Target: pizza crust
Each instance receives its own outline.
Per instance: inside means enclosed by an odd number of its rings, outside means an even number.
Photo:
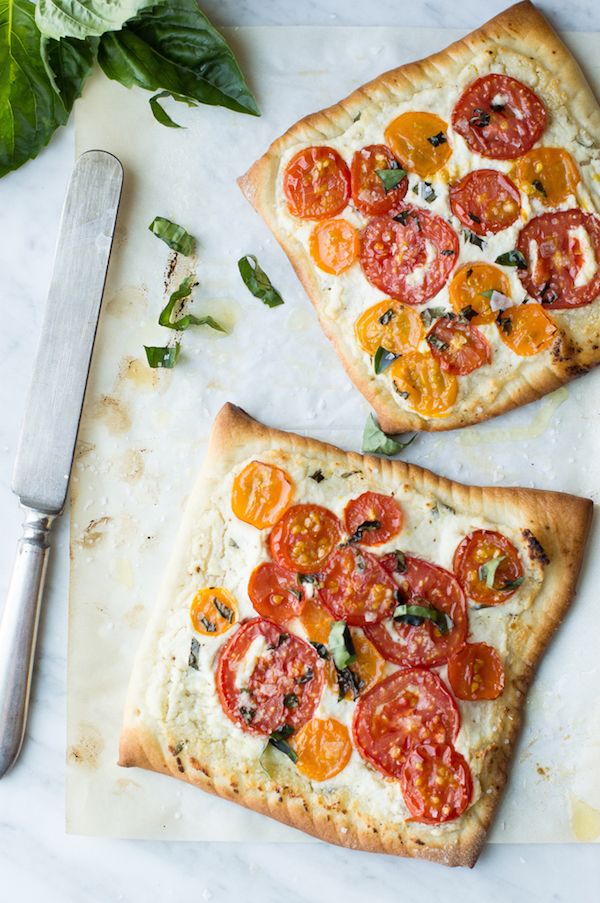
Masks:
[[[600,135],[600,107],[576,60],[540,12],[528,1],[516,4],[441,52],[382,74],[337,104],[302,119],[272,143],[268,151],[238,181],[244,194],[264,219],[283,248],[316,309],[323,330],[333,344],[349,376],[375,410],[383,430],[391,433],[412,430],[442,431],[477,423],[539,398],[600,363],[600,313],[594,304],[572,311],[552,311],[552,316],[562,332],[550,350],[526,359],[512,355],[514,365],[508,373],[498,374],[498,382],[485,398],[466,391],[445,418],[427,418],[398,404],[388,383],[375,375],[367,356],[358,349],[352,330],[342,329],[336,317],[329,315],[319,273],[308,255],[306,244],[283,227],[277,210],[282,161],[287,161],[291,149],[335,140],[351,128],[356,119],[367,107],[390,107],[434,86],[442,92],[446,84],[456,84],[476,56],[489,55],[490,65],[512,53],[525,72],[506,70],[516,77],[524,76],[543,95],[551,118],[567,113],[577,135],[592,142],[596,155],[597,143],[589,137]],[[585,186],[598,203],[600,196],[597,185],[590,178]],[[481,379],[481,373],[477,370],[470,378]],[[479,166],[491,163],[481,157]]]
[[[536,664],[573,598],[593,508],[589,500],[561,493],[530,490],[464,486],[407,463],[343,452],[329,444],[262,426],[234,405],[226,405],[216,418],[204,467],[190,498],[160,597],[138,654],[129,689],[120,744],[119,764],[168,774],[333,843],[353,848],[428,859],[451,865],[474,865],[502,794],[521,721],[524,701]],[[217,488],[244,462],[270,452],[285,462],[300,454],[310,456],[327,472],[360,470],[373,481],[406,483],[459,513],[464,512],[521,530],[531,568],[543,573],[542,585],[528,608],[515,617],[505,656],[506,688],[502,697],[491,705],[497,740],[478,748],[472,766],[479,775],[480,793],[461,819],[440,827],[380,820],[375,809],[361,804],[359,790],[341,785],[325,788],[304,778],[285,757],[279,757],[266,775],[256,756],[246,756],[245,747],[235,759],[220,732],[210,736],[205,720],[200,730],[190,731],[193,694],[186,700],[188,711],[171,710],[188,666],[187,660],[173,663],[169,686],[158,691],[154,685],[159,658],[176,658],[164,644],[165,624],[178,608],[178,591],[194,557],[194,526],[210,517]],[[396,792],[398,782],[388,781],[364,765],[364,773],[388,792]],[[228,722],[227,732],[240,744],[247,742],[247,735]],[[210,676],[205,691],[217,695]]]

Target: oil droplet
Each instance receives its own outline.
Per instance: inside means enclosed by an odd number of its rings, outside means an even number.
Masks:
[[[141,317],[147,306],[147,295],[146,290],[137,286],[126,286],[111,297],[106,306],[106,309],[109,314],[119,317],[132,316]]]
[[[461,445],[470,446],[491,443],[534,439],[542,435],[548,427],[556,410],[564,403],[568,396],[568,391],[564,386],[549,395],[539,409],[529,425],[504,429],[491,429],[481,430],[477,428],[468,428],[457,436],[457,440]]]
[[[118,582],[128,589],[132,589],[134,586],[134,579],[133,570],[129,559],[123,558],[116,559],[113,559],[110,564],[110,573]]]
[[[147,363],[138,358],[128,358],[121,364],[121,377],[128,380],[138,388],[146,390],[154,389],[157,385],[160,379],[160,371],[150,368]]]
[[[600,837],[600,811],[587,803],[572,796],[571,803],[571,826],[576,839],[583,842],[591,842]]]

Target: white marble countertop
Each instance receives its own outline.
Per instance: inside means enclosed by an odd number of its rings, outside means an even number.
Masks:
[[[600,853],[597,846],[522,846],[496,845],[486,848],[474,872],[451,871],[423,862],[402,861],[320,845],[248,845],[139,842],[67,836],[64,827],[64,782],[66,686],[67,518],[63,518],[55,532],[54,549],[41,625],[31,712],[25,748],[16,767],[0,784],[0,902],[18,895],[19,903],[106,903],[113,900],[226,901],[313,903],[339,898],[356,903],[375,893],[379,902],[431,900],[500,903],[551,901],[591,903],[600,899]],[[73,155],[72,128],[60,132],[40,158],[0,181],[0,280],[3,308],[0,347],[4,364],[0,388],[0,508],[2,512],[0,552],[0,601],[6,591],[20,520],[17,505],[9,490],[11,469],[50,272],[60,210]],[[278,0],[203,0],[202,6],[216,24],[319,25],[391,24],[409,26],[432,25],[469,30],[504,7],[504,0],[417,0],[409,5],[390,0],[348,4],[347,0],[305,0],[301,4]],[[560,29],[600,31],[600,6],[590,0],[551,0],[540,5]]]

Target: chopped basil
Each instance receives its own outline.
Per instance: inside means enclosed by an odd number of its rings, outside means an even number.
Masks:
[[[480,249],[484,249],[485,245],[484,239],[469,230],[463,230],[465,242],[472,244],[480,248]]]
[[[195,238],[191,235],[181,226],[161,216],[157,216],[153,221],[148,228],[155,235],[163,241],[173,250],[185,256],[191,256],[195,250],[196,244]]]
[[[320,658],[324,660],[329,660],[329,652],[326,645],[318,642],[311,641],[311,644],[315,649]]]
[[[299,590],[295,588],[289,587],[288,592],[295,596],[298,601],[301,601],[302,597],[302,592]]]
[[[452,249],[444,249],[440,252],[442,256],[453,256],[456,252]]]
[[[505,105],[501,103],[497,103],[491,102],[490,106],[493,111],[496,112],[501,112],[505,109]]]
[[[353,471],[349,471],[345,472],[340,475],[340,478],[345,479],[346,479],[353,475],[361,473],[361,471],[359,470],[355,470]]]
[[[469,211],[468,214],[469,218],[474,222],[478,224],[481,224],[481,218],[475,214]]]
[[[301,584],[309,584],[318,585],[321,578],[321,574],[308,574],[298,573],[298,579]]]
[[[547,193],[543,184],[539,179],[535,179],[531,182],[533,186],[542,196],[547,197]]]
[[[378,318],[379,323],[384,326],[388,325],[389,322],[394,318],[395,314],[394,310],[390,308],[384,314]]]
[[[429,326],[435,320],[448,315],[445,309],[441,307],[430,307],[420,311],[420,316],[422,321],[425,326]]]
[[[503,312],[500,310],[496,319],[497,323],[506,335],[511,335],[513,325],[510,316],[502,316]]]
[[[290,737],[294,731],[289,725],[283,725],[282,727],[270,734],[268,745],[272,746],[287,756],[294,764],[297,760],[298,756],[287,742],[286,738]]]
[[[393,615],[394,620],[409,624],[411,626],[419,626],[426,620],[430,620],[434,622],[442,634],[447,634],[449,629],[446,614],[429,605],[413,604],[400,604],[395,609]]]
[[[406,171],[398,167],[399,168],[377,169],[375,172],[383,184],[384,190],[386,194],[390,191],[396,188],[403,179],[406,178]]]
[[[289,638],[289,633],[281,633],[279,636],[276,644],[270,644],[266,647],[269,652],[278,648],[286,642]]]
[[[243,705],[239,707],[239,712],[246,724],[250,724],[252,721],[256,713],[255,709]]]
[[[515,249],[499,255],[495,260],[495,263],[505,266],[517,267],[519,269],[527,269],[527,262],[521,251]]]
[[[280,294],[272,284],[268,276],[260,266],[255,255],[249,254],[241,258],[238,262],[238,267],[242,280],[253,296],[258,297],[269,309],[283,304],[284,302]]]
[[[426,338],[427,343],[433,348],[434,348],[440,352],[446,351],[449,347],[449,343],[444,341],[434,334],[429,334]]]
[[[328,642],[328,647],[334,662],[335,666],[338,670],[343,671],[350,664],[356,660],[356,652],[349,629],[344,621],[337,621],[332,624],[330,631]]]
[[[418,193],[421,198],[428,203],[432,203],[437,197],[437,194],[431,183],[427,181],[423,181],[419,183],[418,189]]]
[[[495,575],[498,567],[507,557],[502,555],[488,560],[480,566],[478,572],[479,580],[485,583],[487,587],[491,589],[494,587]]]
[[[524,581],[524,577],[522,576],[511,581],[506,581],[500,589],[503,590],[512,590],[516,589],[521,586]]]
[[[490,124],[490,115],[485,111],[481,108],[474,108],[474,115],[469,119],[469,123],[479,128],[484,128]]]
[[[189,655],[188,660],[188,666],[195,670],[199,670],[199,655],[201,647],[199,641],[194,637],[192,637]]]
[[[317,469],[314,473],[310,474],[309,473],[309,478],[313,480],[317,483],[318,483],[322,482],[325,478],[325,477],[320,469]]]
[[[173,369],[178,359],[180,352],[180,346],[178,342],[173,345],[165,346],[144,346],[148,364],[152,369]]]
[[[447,139],[443,131],[439,131],[436,135],[430,136],[427,139],[430,144],[434,147],[437,147],[447,142]]]
[[[191,294],[192,289],[197,283],[194,276],[192,275],[185,278],[171,295],[167,304],[161,312],[158,321],[159,325],[178,331],[184,331],[191,326],[207,326],[224,333],[228,332],[224,327],[210,316],[206,315],[200,318],[190,314],[187,314],[175,320],[172,320],[172,315],[177,305],[182,304]]]
[[[467,305],[461,309],[460,313],[460,317],[468,321],[468,323],[472,319],[478,315],[478,313],[471,305]]]
[[[349,668],[345,668],[341,670],[336,668],[336,675],[338,686],[338,701],[342,701],[350,690],[353,700],[357,699],[360,693],[365,686],[365,682],[356,672]]]
[[[554,303],[558,298],[557,292],[552,289],[549,283],[546,283],[541,290],[541,294],[540,298],[542,305],[546,305]]]
[[[407,569],[405,554],[400,550],[395,550],[390,554],[393,554],[396,560],[395,570],[400,573],[404,573]]]
[[[223,619],[232,624],[234,615],[233,611],[230,607],[226,605],[217,598],[213,596],[212,601],[214,606]]]
[[[357,550],[354,557],[356,566],[359,573],[363,573],[366,567],[366,562],[361,552]]]
[[[306,671],[297,681],[298,684],[304,684],[310,682],[314,678],[314,674],[313,670],[309,667]]]
[[[495,292],[499,293],[501,292],[497,289],[491,289],[487,290],[483,290],[479,292],[480,295],[488,299],[489,300]]]
[[[395,387],[394,385],[395,390],[399,396],[405,400],[409,398],[409,392],[407,391],[399,390],[396,385]],[[413,435],[413,440],[416,436],[416,433],[414,437]]]
[[[377,520],[368,520],[361,523],[349,539],[341,545],[344,546],[361,542],[362,539],[365,532],[375,531],[381,528],[381,522]]]
[[[385,434],[379,427],[373,415],[369,414],[364,430],[363,435],[362,449],[363,453],[370,453],[388,455],[394,455],[408,446],[416,437],[416,433],[407,441]]]
[[[408,218],[411,214],[409,210],[404,210],[393,216],[393,220],[403,225],[407,225]]]
[[[383,372],[397,359],[398,355],[388,350],[381,346],[379,346],[376,351],[373,358],[373,365],[375,374],[380,374]]]
[[[299,703],[298,696],[294,693],[288,693],[284,695],[283,702],[284,707],[290,709],[294,709],[298,707]]]
[[[206,631],[208,633],[212,633],[216,632],[217,628],[216,624],[208,619],[204,614],[200,620],[200,622]]]

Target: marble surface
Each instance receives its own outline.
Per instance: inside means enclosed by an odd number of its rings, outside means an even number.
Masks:
[[[379,901],[403,900],[407,903],[432,899],[513,903],[536,900],[572,901],[575,886],[579,902],[592,903],[600,896],[600,854],[595,846],[497,846],[486,848],[475,872],[449,871],[425,863],[400,861],[318,845],[290,846],[137,842],[66,836],[64,826],[65,689],[67,582],[67,521],[64,517],[57,528],[42,621],[27,742],[17,767],[0,784],[0,902],[18,895],[21,901],[96,903],[117,900],[228,900],[234,897],[254,903],[285,899],[295,903],[317,903],[339,896],[351,903],[375,892]],[[50,271],[61,203],[72,160],[72,130],[62,130],[41,157],[0,182],[0,265],[3,311],[0,345],[4,365],[0,388],[0,507],[2,511],[0,553],[0,600],[5,595],[19,523],[19,512],[9,489],[10,473]],[[255,0],[206,0],[202,6],[220,24],[393,24],[471,28],[503,7],[502,1],[482,0],[452,4],[446,0],[419,0],[408,7],[393,0],[380,0],[362,5],[332,0],[294,4],[281,0],[260,3]],[[558,1],[541,5],[560,28],[600,31],[600,7],[584,0]]]

